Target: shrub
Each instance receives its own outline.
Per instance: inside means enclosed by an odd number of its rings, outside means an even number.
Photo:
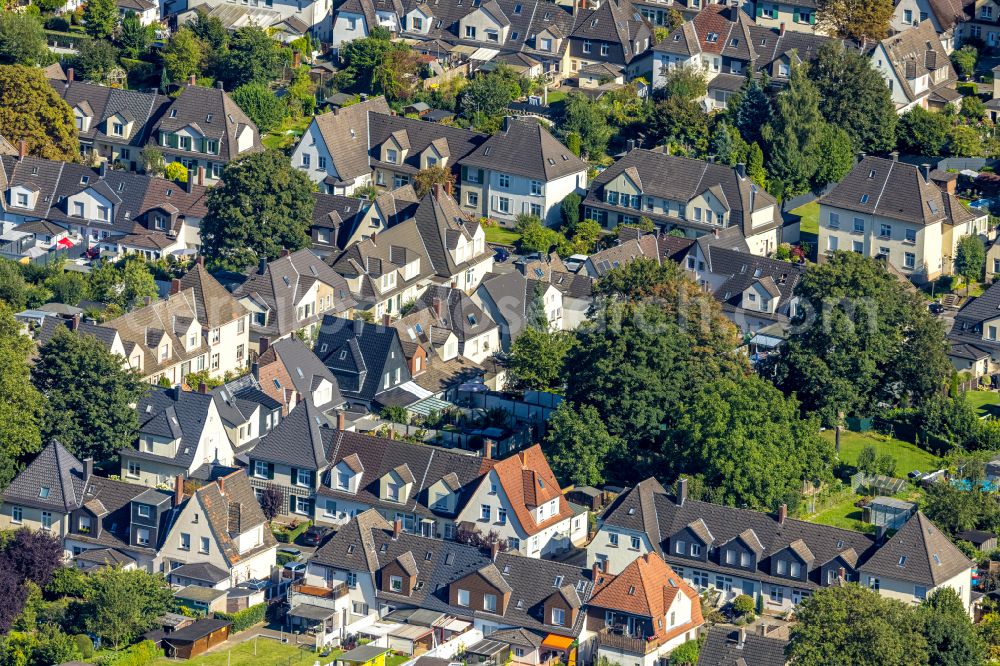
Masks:
[[[82,658],[85,659],[90,659],[94,653],[94,647],[92,639],[85,634],[75,634],[73,639]]]
[[[261,603],[233,613],[214,613],[217,619],[227,620],[231,622],[230,634],[241,632],[257,624],[264,622],[267,609],[267,603]]]
[[[180,183],[187,183],[188,179],[188,171],[186,167],[179,162],[171,162],[165,166],[164,173],[166,178]]]
[[[282,543],[292,543],[302,534],[306,531],[311,524],[310,520],[301,523],[279,528],[273,531],[276,540]]]
[[[45,23],[45,29],[61,32],[65,32],[68,31],[70,26],[69,22],[66,18],[59,16],[54,16],[47,19]]]
[[[289,562],[296,561],[297,557],[289,553],[277,553],[276,558],[276,562],[278,566],[283,566]]]
[[[741,594],[734,598],[732,602],[733,610],[740,615],[743,616],[751,614],[755,611],[755,603],[753,598],[746,594]]]
[[[119,652],[102,655],[98,661],[99,666],[147,666],[163,656],[163,651],[157,648],[152,641],[146,640]]]

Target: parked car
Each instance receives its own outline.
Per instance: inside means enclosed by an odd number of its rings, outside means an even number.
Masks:
[[[494,260],[497,263],[502,263],[506,262],[509,258],[510,254],[508,250],[502,247],[498,247],[495,249]]]
[[[300,537],[300,543],[304,545],[317,547],[323,544],[327,538],[331,535],[332,530],[326,527],[314,525],[308,528]]]
[[[290,556],[297,560],[301,557],[302,553],[301,549],[289,546],[279,548],[277,552],[280,554],[282,553],[288,556]]]
[[[287,562],[283,568],[294,575],[303,575],[306,570],[306,564],[302,562]]]

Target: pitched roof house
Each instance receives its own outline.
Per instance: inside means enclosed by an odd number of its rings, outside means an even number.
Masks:
[[[528,326],[532,325],[540,315],[544,314],[552,330],[563,330],[561,315],[563,294],[551,284],[528,277],[519,271],[512,271],[505,273],[492,273],[487,275],[472,297],[499,327],[500,343],[504,350],[509,351],[512,344]]]
[[[880,42],[871,55],[873,65],[882,75],[888,85],[898,113],[904,113],[915,106],[941,110],[944,106],[957,104],[961,96],[956,90],[957,76],[932,22],[927,20],[918,25],[886,38]]]
[[[785,651],[788,641],[773,637],[763,636],[749,632],[744,629],[732,630],[722,627],[712,627],[708,631],[699,653],[698,666],[786,666]]]
[[[299,402],[308,401],[317,409],[323,413],[342,407],[344,403],[336,378],[315,353],[303,344],[297,337],[283,338],[269,346],[258,358],[255,364],[255,376],[259,379],[261,390],[281,405],[283,413],[288,414]]]

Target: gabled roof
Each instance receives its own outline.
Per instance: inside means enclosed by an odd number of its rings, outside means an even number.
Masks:
[[[929,588],[934,587],[975,566],[922,511],[917,511],[893,536],[858,568],[865,573],[877,576],[921,584]]]
[[[433,146],[438,153],[449,158],[449,166],[454,166],[459,160],[484,143],[489,137],[483,134],[469,130],[404,117],[372,112],[369,116],[370,137],[369,142],[369,153],[372,163],[380,162],[382,144],[399,131],[405,131],[409,141],[409,150],[403,164],[386,165],[389,169],[415,172],[421,168],[420,156],[429,147]],[[419,5],[424,10],[428,5]]]
[[[382,370],[386,363],[392,350],[400,346],[396,330],[390,327],[368,324],[327,315],[324,319],[314,348],[323,362],[337,378],[340,391],[345,396],[369,402],[381,391]]]
[[[368,154],[369,144],[369,114],[389,114],[389,108],[384,97],[376,97],[359,103],[317,116],[313,120],[331,156],[336,173],[340,180],[349,182],[356,178],[370,173]]]
[[[169,98],[154,91],[148,92],[107,87],[92,83],[77,81],[65,81],[49,80],[53,88],[71,107],[79,107],[83,113],[92,118],[89,128],[81,133],[81,137],[91,140],[101,139],[124,145],[143,146],[151,136],[152,121],[156,114],[170,102]],[[133,125],[131,132],[123,136],[111,134],[105,123],[114,116],[121,117]]]
[[[272,362],[280,362],[285,368],[297,392],[312,403],[315,385],[318,380],[328,380],[332,385],[331,399],[323,404],[314,405],[319,411],[324,412],[340,406],[344,403],[336,377],[317,355],[294,336],[274,342],[258,359],[259,366],[264,367]]]
[[[291,411],[279,424],[263,437],[250,453],[252,458],[316,471],[325,469],[330,464],[336,442],[338,432],[331,427],[328,419],[313,405],[311,400],[304,400]]]
[[[441,285],[430,285],[421,297],[415,309],[395,325],[398,330],[405,330],[406,322],[411,316],[430,313],[433,317],[435,326],[439,326],[452,331],[461,343],[496,327],[496,323],[462,290]],[[441,303],[441,317],[433,316],[435,303]]]
[[[180,289],[192,289],[198,321],[209,328],[218,328],[237,319],[248,315],[249,311],[213,277],[205,269],[203,263],[199,262],[180,279]]]
[[[736,630],[720,626],[710,628],[701,647],[697,666],[786,666],[785,650],[788,641],[759,635],[749,630]]]
[[[931,21],[926,20],[915,26],[882,40],[881,45],[886,54],[889,64],[893,69],[908,100],[913,101],[922,96],[913,89],[911,81],[933,73],[942,68],[948,68],[944,83],[937,83],[931,80],[925,92],[929,93],[940,87],[954,86],[957,77],[946,52]]]
[[[456,261],[452,251],[457,248],[459,238],[463,238],[466,242],[471,242],[479,229],[479,223],[462,210],[456,200],[442,189],[436,189],[424,195],[414,212],[413,218],[432,267],[438,277],[449,278],[469,266],[475,265],[492,257],[492,250],[484,243],[479,253],[460,263]]]
[[[178,387],[166,388],[152,386],[136,405],[140,435],[147,435],[179,441],[176,455],[168,460],[169,464],[189,469],[195,461],[199,443],[208,420],[213,401],[213,396],[192,391],[183,391]],[[164,456],[129,447],[122,451],[130,455],[156,460],[164,460]]]
[[[623,50],[624,59],[627,64],[642,53],[640,44],[647,39],[652,40],[653,34],[649,23],[637,12],[633,11],[631,3],[612,0],[601,3],[596,10],[580,10],[571,38],[596,40],[619,45]]]
[[[845,177],[820,199],[821,204],[870,215],[875,215],[911,223],[927,225],[947,220],[948,211],[943,200],[945,195],[938,186],[926,179],[917,166],[888,159],[869,156],[859,162]]]
[[[219,88],[187,85],[182,88],[178,96],[162,109],[151,135],[155,141],[160,132],[175,132],[186,127],[194,127],[205,136],[219,141],[219,158],[225,162],[235,159],[239,153],[237,146],[237,139],[246,128],[252,129],[254,140],[251,151],[258,151],[263,149],[257,127],[249,117],[231,98],[227,92]],[[157,145],[158,150],[166,152],[185,152],[178,149]]]
[[[510,119],[506,121],[506,128],[491,137],[479,147],[460,160],[461,165],[515,174],[545,182],[576,173],[586,173],[588,165],[562,144],[541,124],[532,120]]]
[[[66,513],[80,507],[84,500],[84,492],[87,482],[84,472],[84,465],[76,458],[58,441],[52,440],[11,482],[2,494],[3,501]]]
[[[93,530],[88,534],[72,533],[73,540],[95,545],[137,552],[155,553],[162,544],[165,536],[165,529],[171,520],[170,503],[171,496],[169,492],[123,481],[94,476],[88,485],[84,495],[84,507],[91,512],[100,523],[100,530]],[[132,501],[157,507],[158,529],[158,543],[152,543],[148,546],[133,545],[131,541]]]
[[[276,545],[274,536],[265,524],[266,520],[244,470],[239,470],[205,485],[196,491],[190,502],[197,498],[204,510],[208,524],[224,556],[230,567]],[[264,524],[262,545],[241,553],[239,547],[239,536],[255,528]]]
[[[521,527],[529,535],[536,534],[546,527],[560,522],[572,516],[572,510],[563,496],[557,481],[540,446],[536,444],[494,464],[493,471],[497,476]],[[558,510],[539,523],[532,516],[530,511],[552,500],[557,500]]]

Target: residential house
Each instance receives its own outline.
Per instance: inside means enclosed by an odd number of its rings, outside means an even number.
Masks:
[[[625,155],[597,177],[583,202],[585,218],[596,220],[609,229],[621,224],[637,224],[643,216],[665,230],[679,229],[692,238],[732,227],[739,227],[752,253],[765,256],[776,250],[779,243],[782,220],[777,200],[750,180],[742,164],[733,168],[707,161],[668,155],[663,152],[635,149]]]
[[[494,461],[469,453],[415,444],[341,430],[345,420],[339,417],[336,429],[309,403],[304,403],[291,413],[249,453],[249,471],[251,482],[257,491],[270,487],[279,489],[285,498],[283,514],[340,526],[358,514],[374,507],[388,518],[401,520],[404,530],[438,538],[454,538],[458,515],[468,500],[472,488]]]
[[[420,200],[411,184],[403,184],[398,187],[381,193],[355,218],[353,226],[346,227],[341,234],[343,248],[348,248],[400,224],[412,218]]]
[[[1000,37],[1000,5],[994,0],[963,0],[960,8],[954,5],[958,4],[959,0],[952,0],[944,4],[951,6],[955,16],[956,22],[964,19],[964,22],[956,26],[958,47],[962,38],[980,39],[989,48],[996,46]]]
[[[649,50],[653,42],[653,26],[644,16],[633,10],[631,3],[626,0],[603,0],[595,10],[579,10],[573,31],[569,35],[569,47],[570,71],[573,75],[580,70],[595,64],[607,64],[623,68],[628,79],[637,77],[650,69],[650,57]]]
[[[817,0],[753,0],[750,4],[756,24],[769,28],[775,28],[779,27],[798,32],[812,33],[817,31]]]
[[[1000,283],[995,282],[979,297],[968,299],[956,315],[954,323],[947,336],[950,347],[949,355],[956,370],[968,372],[974,378],[990,375],[997,371],[1000,360],[1000,315]]]
[[[85,568],[108,562],[155,571],[157,564],[157,550],[162,541],[162,534],[171,517],[171,494],[140,485],[94,476],[92,460],[79,461],[57,441],[51,441],[3,492],[0,507],[0,526],[4,529],[28,528],[47,532],[62,540],[65,558],[90,552],[78,566]]]
[[[504,273],[489,274],[479,286],[472,298],[499,327],[499,345],[508,353],[512,344],[529,325],[544,316],[551,330],[564,330],[562,317],[563,309],[563,293],[550,283],[528,277],[517,270]]]
[[[332,27],[331,14],[333,2],[329,0],[310,0],[297,2],[290,0],[254,0],[238,8],[234,3],[218,0],[166,0],[164,13],[179,14],[187,10],[187,14],[178,17],[178,25],[183,25],[191,20],[194,9],[219,18],[227,30],[232,31],[251,24],[267,29],[280,41],[287,43],[296,38],[307,36],[319,44],[328,44],[332,38]]]
[[[858,582],[880,591],[879,576],[889,576],[884,563],[890,557],[900,579],[891,579],[884,594],[916,604],[936,587],[948,585],[957,590],[968,606],[971,563],[949,542],[918,512],[897,534],[887,540],[862,533],[788,518],[786,509],[782,506],[776,516],[745,509],[728,507],[688,499],[686,479],[678,480],[676,492],[669,495],[655,479],[648,479],[620,495],[599,520],[598,534],[588,546],[588,562],[614,574],[648,551],[659,554],[677,574],[699,591],[714,587],[727,599],[742,593],[758,599],[765,613],[788,611],[817,589],[846,582]],[[909,581],[907,590],[900,581]]]
[[[916,106],[928,109],[939,110],[949,105],[957,105],[961,96],[955,89],[957,77],[945,48],[941,43],[933,23],[927,20],[914,27],[893,35],[881,41],[871,54],[872,63],[886,81],[898,113],[902,114]]]
[[[316,346],[317,353],[336,378],[341,393],[349,405],[372,411],[403,401],[406,405],[423,396],[422,392],[412,384],[410,372],[396,330],[385,326],[367,325],[360,318],[353,321],[328,316],[324,321]]]
[[[385,28],[395,35],[400,31],[400,21],[403,14],[402,3],[398,0],[343,0],[333,10],[331,45],[333,50],[338,53],[342,43],[367,37],[375,26]]]
[[[213,396],[206,393],[181,390],[179,385],[171,388],[151,387],[139,401],[136,408],[139,422],[139,435],[135,446],[120,450],[121,478],[150,487],[156,487],[168,484],[178,475],[203,480],[210,478],[215,467],[232,467],[235,461],[234,446],[231,442]]]
[[[561,298],[552,297],[546,306],[546,317],[551,324],[557,324],[561,330],[574,330],[587,319],[588,313],[593,301],[593,291],[594,279],[581,272],[572,272],[562,261],[555,252],[548,257],[533,261],[526,261],[515,263],[517,270],[527,277],[550,285],[560,292]]]
[[[739,666],[743,664],[750,666],[786,666],[785,652],[788,641],[775,637],[760,635],[742,628],[733,630],[725,627],[715,626],[707,631],[699,653],[698,666]]]
[[[299,402],[307,401],[322,414],[342,407],[345,401],[340,392],[337,379],[316,354],[295,337],[280,339],[262,352],[256,361],[254,375],[259,381],[260,390],[280,405],[282,414],[287,415]]]
[[[263,150],[258,129],[254,123],[221,87],[210,88],[197,86],[192,82],[181,89],[180,93],[161,113],[154,124],[148,145],[162,152],[165,163],[180,162],[189,170],[189,178],[196,174],[199,184],[215,184],[221,176],[224,166],[241,156]]]
[[[282,413],[283,404],[267,393],[254,372],[256,363],[250,367],[252,372],[219,385],[210,391],[203,385],[198,387],[199,392],[211,394],[228,437],[237,454],[244,452],[255,444],[258,438],[263,436],[279,423]]]
[[[504,120],[503,129],[459,161],[461,169],[461,206],[473,215],[493,218],[505,226],[512,226],[518,214],[533,214],[549,226],[556,226],[561,220],[560,202],[569,194],[583,192],[587,187],[587,164],[552,136],[544,126],[532,120],[508,118]]]
[[[418,334],[415,329],[418,324],[424,329],[433,328],[451,332],[455,340],[455,348],[443,350],[443,361],[460,355],[474,363],[481,363],[499,350],[499,327],[463,290],[434,285],[428,287],[413,309],[394,324],[402,340],[414,340]]]
[[[595,589],[587,605],[588,629],[595,631],[593,655],[595,659],[655,666],[679,645],[697,637],[704,622],[699,594],[656,553],[648,552],[636,558],[616,574],[599,571],[596,564],[594,568]]]
[[[646,258],[660,263],[660,250],[656,235],[646,234],[631,234],[626,232],[619,235],[619,244],[599,251],[589,256],[579,270],[579,272],[593,279],[598,279],[606,275],[613,270],[640,258]]]
[[[588,526],[586,509],[576,511],[564,497],[556,479],[540,447],[536,444],[495,463],[474,490],[465,507],[456,518],[457,522],[471,524],[474,530],[488,536],[494,532],[507,544],[508,550],[534,558],[548,557],[586,541]]]
[[[889,159],[865,156],[845,178],[820,199],[819,248],[821,252],[849,250],[871,257],[884,257],[889,264],[915,282],[924,282],[953,272],[952,260],[956,256],[958,243],[963,236],[988,233],[988,215],[983,211],[966,208],[954,194],[943,190],[931,180],[929,166],[918,167]]]
[[[131,171],[141,170],[143,166],[140,153],[150,139],[153,123],[156,117],[170,102],[169,96],[158,94],[155,90],[148,92],[115,88],[75,80],[72,68],[67,71],[67,81],[50,80],[52,87],[73,110],[74,122],[81,142],[81,152],[86,158],[116,163]]]
[[[160,8],[158,3],[151,0],[116,0],[119,13],[119,20],[123,19],[129,14],[135,14],[139,19],[143,26],[149,26],[159,22],[160,16]]]
[[[280,257],[268,263],[262,259],[256,271],[249,274],[244,282],[234,289],[233,296],[251,312],[250,325],[250,341],[257,354],[264,353],[268,344],[301,333],[309,337],[315,337],[319,323],[325,314],[333,313],[338,314],[349,312],[355,304],[350,288],[342,277],[309,249],[305,248],[291,253],[284,251]]]
[[[276,543],[244,470],[239,470],[217,478],[198,489],[188,498],[179,502],[178,512],[167,534],[160,551],[164,572],[168,574],[182,566],[200,563],[209,564],[228,573],[230,585],[234,587],[244,581],[269,577],[276,560]]]
[[[312,242],[311,250],[322,258],[333,256],[350,243],[346,240],[358,225],[358,219],[363,213],[366,207],[365,200],[354,197],[315,192],[313,196],[315,203],[310,235]]]
[[[891,26],[894,31],[901,32],[929,20],[933,25],[945,50],[949,54],[953,51],[961,37],[960,32],[969,28],[966,22],[972,18],[971,12],[975,7],[975,0],[896,0]]]
[[[293,166],[301,169],[328,194],[350,195],[357,187],[372,184],[372,172],[369,159],[370,116],[374,114],[389,115],[389,109],[384,97],[377,97],[314,117],[299,143],[295,148],[291,158]]]

